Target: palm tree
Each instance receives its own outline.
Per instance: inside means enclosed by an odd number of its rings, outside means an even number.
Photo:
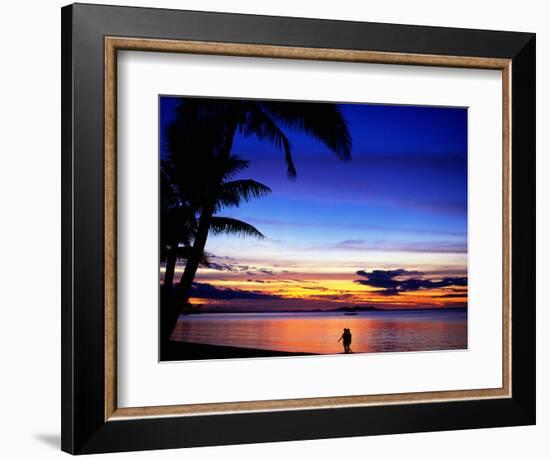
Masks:
[[[191,292],[192,284],[201,261],[207,239],[209,234],[231,234],[239,236],[263,239],[264,235],[252,225],[236,219],[218,215],[218,213],[222,208],[239,206],[242,202],[265,196],[271,192],[270,188],[251,179],[229,180],[240,171],[248,167],[249,162],[233,155],[226,157],[217,157],[211,165],[211,171],[218,178],[212,181],[202,189],[202,195],[197,227],[183,274],[178,285],[178,297],[184,303],[188,301]]]
[[[182,129],[175,124],[169,125],[166,132],[167,138],[166,146],[168,151],[168,157],[161,161],[160,173],[161,213],[160,241],[161,247],[161,259],[165,261],[166,266],[163,284],[165,291],[171,289],[174,277],[177,259],[188,259],[197,227],[197,209],[199,204],[204,183],[212,146],[208,141],[212,136],[213,126],[206,126],[200,136],[197,130],[191,136],[189,129]],[[201,264],[205,266],[208,264],[206,253],[202,253]]]
[[[182,299],[188,301],[196,274],[209,232],[221,230],[242,233],[246,233],[248,227],[235,225],[233,221],[217,219],[214,215],[222,201],[224,206],[239,204],[240,200],[258,197],[258,189],[251,180],[239,180],[231,187],[224,186],[224,167],[235,167],[232,175],[247,165],[237,165],[240,160],[230,156],[236,132],[271,142],[275,147],[283,152],[289,177],[294,178],[298,174],[293,161],[290,141],[280,126],[300,130],[318,139],[343,160],[350,160],[351,140],[347,124],[337,105],[325,103],[290,102],[243,100],[188,98],[181,102],[177,109],[178,118],[171,135],[180,143],[179,154],[177,148],[171,152],[176,170],[187,171],[185,178],[180,177],[178,182],[186,184],[186,194],[199,215],[193,246],[178,286]],[[200,167],[190,167],[186,160],[190,152],[203,154],[192,154],[193,160]],[[231,165],[231,160],[238,161]]]
[[[189,98],[181,101],[177,109],[178,119],[174,129],[189,140],[194,136],[196,140],[207,143],[202,148],[226,156],[231,152],[234,135],[238,131],[245,136],[254,136],[261,140],[267,140],[284,153],[287,169],[287,174],[291,177],[295,177],[297,173],[292,157],[292,150],[290,141],[282,128],[288,128],[303,131],[323,143],[342,160],[350,160],[352,143],[347,122],[336,104],[329,103],[220,99]]]
[[[184,302],[188,302],[193,283],[206,243],[209,233],[218,234],[233,234],[238,236],[264,238],[263,234],[252,225],[236,219],[216,215],[218,211],[225,207],[238,207],[242,201],[247,201],[268,195],[272,191],[266,186],[253,180],[246,179],[226,181],[248,166],[248,162],[234,155],[225,158],[219,157],[215,163],[221,163],[216,175],[222,178],[211,183],[205,187],[194,241],[182,276],[178,285],[178,297]]]
[[[169,230],[163,231],[165,239],[162,244],[166,247],[167,267],[163,288],[161,323],[161,353],[167,350],[167,344],[181,312],[188,312],[194,308],[189,302],[192,284],[197,269],[200,265],[208,266],[208,260],[204,249],[209,234],[231,234],[261,239],[265,236],[251,224],[235,219],[217,214],[222,208],[240,205],[244,201],[265,196],[272,191],[267,186],[250,179],[230,180],[234,175],[248,166],[248,161],[232,155],[226,158],[218,158],[211,163],[210,168],[221,181],[214,186],[204,185],[198,193],[204,205],[212,209],[207,219],[201,212],[199,220],[193,215],[189,216],[189,210],[179,211],[191,202],[182,203],[186,196],[177,196],[172,204],[173,218],[166,221],[165,225],[174,224],[183,230]],[[176,260],[183,257],[187,259],[184,275],[189,271],[188,266],[194,266],[193,272],[188,289],[184,289],[180,287],[174,292],[171,287]],[[175,188],[172,188],[163,195],[169,197]],[[169,206],[171,201],[167,200],[162,207]],[[194,239],[190,246],[190,238]]]
[[[161,220],[160,231],[160,243],[161,257],[165,262],[166,267],[163,282],[164,290],[171,289],[173,282],[176,264],[178,259],[184,258],[188,255],[188,251],[193,239],[196,228],[196,219],[193,211],[182,197],[176,182],[173,177],[174,173],[173,167],[166,161],[161,161],[161,170],[160,189],[161,197],[160,202]]]
[[[163,280],[164,290],[172,288],[176,264],[178,259],[187,259],[191,251],[193,241],[197,226],[197,220],[194,210],[179,189],[177,182],[173,177],[174,173],[173,168],[168,161],[161,161],[161,171],[160,188],[161,196],[160,255],[165,264],[165,272]],[[204,251],[200,261],[200,266],[207,267],[209,263],[209,254]]]

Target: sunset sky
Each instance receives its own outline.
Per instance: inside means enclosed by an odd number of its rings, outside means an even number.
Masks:
[[[342,104],[340,108],[349,125],[353,143],[351,162],[341,161],[320,142],[300,132],[284,129],[291,142],[297,177],[293,180],[288,178],[283,153],[267,142],[237,135],[231,153],[250,160],[250,167],[235,178],[251,178],[270,187],[273,191],[269,196],[223,210],[218,214],[240,219],[253,225],[265,235],[264,241],[228,236],[210,236],[206,248],[212,262],[211,267],[198,271],[192,303],[203,304],[204,310],[294,310],[327,309],[354,305],[387,308],[465,306],[467,297],[467,110],[462,108],[443,108],[352,104]],[[161,96],[161,146],[166,125],[173,120],[177,98]]]

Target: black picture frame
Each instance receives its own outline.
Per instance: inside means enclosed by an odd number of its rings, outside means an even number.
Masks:
[[[62,395],[62,450],[75,454],[342,437],[535,424],[535,258],[535,34],[525,33],[339,21],[79,4],[62,8]],[[512,350],[511,354],[512,394],[510,398],[280,411],[110,420],[105,420],[104,225],[104,40],[105,36],[128,37],[375,51],[384,52],[511,59],[512,225]]]

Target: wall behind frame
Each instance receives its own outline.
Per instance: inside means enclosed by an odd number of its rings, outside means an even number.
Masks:
[[[10,457],[36,456],[59,457],[60,403],[60,76],[60,7],[69,2],[54,0],[30,1],[4,4],[0,18],[0,36],[3,44],[3,71],[0,75],[2,96],[0,115],[2,130],[0,137],[0,193],[2,221],[0,228],[0,301],[2,308],[0,331],[3,376],[0,383],[1,427],[6,433],[0,443],[0,450]],[[480,430],[269,444],[149,452],[146,456],[200,458],[244,458],[253,457],[352,456],[423,457],[462,457],[483,451],[502,458],[521,456],[541,456],[548,447],[550,399],[541,389],[547,381],[550,339],[544,337],[542,330],[550,328],[550,315],[542,309],[542,304],[550,302],[550,295],[540,287],[550,264],[550,244],[541,238],[550,226],[550,187],[542,182],[542,176],[550,176],[550,161],[542,159],[544,114],[550,109],[550,91],[541,87],[548,59],[542,58],[550,47],[550,33],[547,28],[549,13],[543,1],[527,0],[521,2],[464,0],[443,5],[435,0],[389,0],[385,2],[357,2],[352,0],[305,2],[286,0],[270,2],[207,0],[146,0],[108,0],[109,4],[159,7],[381,22],[537,32],[538,215],[538,398],[538,425],[534,427]],[[143,452],[120,455],[125,457],[144,456]]]

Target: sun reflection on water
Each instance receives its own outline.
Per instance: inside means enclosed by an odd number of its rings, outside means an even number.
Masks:
[[[175,341],[292,352],[301,352],[321,354],[333,354],[343,352],[342,343],[338,341],[344,328],[350,328],[352,335],[351,347],[354,353],[463,349],[467,348],[467,315],[465,311],[459,310],[439,311],[390,312],[364,312],[351,316],[340,313],[258,313],[202,314],[181,316],[172,337]]]

